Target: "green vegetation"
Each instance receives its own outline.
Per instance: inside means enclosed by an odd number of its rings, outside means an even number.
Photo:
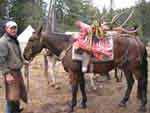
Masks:
[[[141,29],[139,33],[143,39],[143,40],[147,41],[150,40],[149,36],[150,34],[149,30],[150,28],[150,2],[146,2],[145,0],[139,0],[134,7],[130,8],[115,10],[108,11],[104,6],[103,10],[100,14],[100,11],[95,7],[91,4],[91,0],[55,0],[55,9],[56,19],[55,24],[57,31],[61,32],[78,30],[74,24],[76,20],[81,20],[85,22],[86,23],[90,23],[91,21],[91,17],[95,16],[95,14],[99,20],[102,15],[105,15],[105,17],[109,22],[111,20],[112,16],[113,16],[122,12],[126,13],[120,17],[117,21],[117,23],[121,24],[125,21],[132,10],[133,9],[134,9],[134,13],[131,19],[128,21],[126,26],[123,27],[131,27],[136,25],[141,26]],[[46,17],[47,12],[46,11],[46,6],[49,4],[44,3],[43,0],[9,0],[9,4],[7,0],[0,0],[0,19],[2,19],[7,15],[6,12],[6,7],[10,8],[9,9],[9,17],[12,18],[18,23],[20,32],[28,25],[30,24],[34,27],[37,28],[41,23],[45,23],[47,22]],[[117,5],[119,4],[114,4]]]

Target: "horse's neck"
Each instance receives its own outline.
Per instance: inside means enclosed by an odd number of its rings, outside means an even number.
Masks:
[[[47,38],[45,42],[46,44],[45,43],[45,48],[50,49],[48,50],[53,51],[51,52],[58,56],[60,55],[63,50],[68,49],[66,48],[70,45],[70,41],[69,37],[71,36],[60,34],[50,34]]]

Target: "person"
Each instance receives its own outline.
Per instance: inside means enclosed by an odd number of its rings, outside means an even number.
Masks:
[[[6,113],[19,113],[24,109],[20,109],[20,102],[21,98],[26,104],[27,102],[27,95],[26,90],[21,72],[21,69],[23,65],[23,59],[21,53],[20,46],[19,48],[19,43],[17,39],[17,26],[16,22],[12,21],[8,21],[5,25],[4,28],[5,32],[3,36],[0,39],[0,75],[3,75],[5,85],[6,103]]]

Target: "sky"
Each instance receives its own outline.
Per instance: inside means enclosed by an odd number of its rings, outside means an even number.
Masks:
[[[114,1],[113,8],[113,9],[128,8],[135,5],[136,4],[138,0],[112,0]],[[94,6],[98,7],[100,10],[101,11],[103,10],[101,9],[105,6],[109,11],[110,7],[110,0],[90,0],[92,1]],[[43,0],[48,3],[49,3],[49,0]],[[145,0],[148,1],[150,0]]]
[[[130,8],[128,7],[134,6],[137,2],[139,0],[112,0],[114,1],[113,4],[113,9]],[[104,6],[108,9],[110,9],[110,0],[92,0],[92,1],[94,5],[95,6],[99,8],[101,11]],[[150,0],[145,0],[148,1]]]

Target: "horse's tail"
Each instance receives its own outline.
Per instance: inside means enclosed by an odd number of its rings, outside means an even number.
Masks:
[[[144,78],[146,81],[146,87],[147,89],[148,79],[148,65],[147,56],[147,52],[146,48],[145,48],[143,57],[141,66],[142,70],[142,75],[143,73]]]
[[[146,96],[147,93],[148,79],[148,66],[147,55],[147,51],[145,47],[143,58],[142,56],[141,68],[142,74],[142,79],[144,83],[144,86],[142,87],[144,91]],[[138,93],[140,93],[140,89],[141,87],[138,87]],[[148,97],[144,97],[146,98]]]

